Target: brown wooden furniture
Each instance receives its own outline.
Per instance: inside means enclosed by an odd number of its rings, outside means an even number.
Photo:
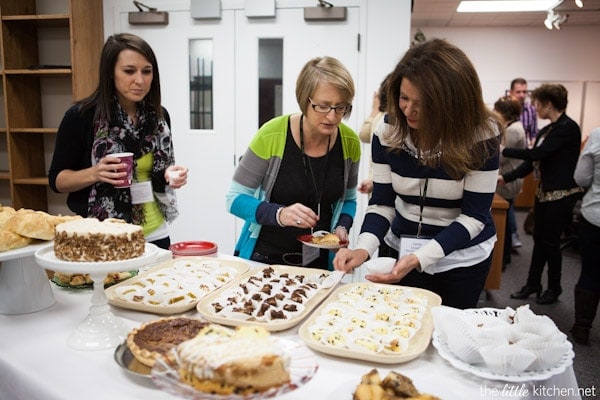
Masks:
[[[50,116],[44,107],[48,102],[52,103],[52,95],[71,92],[71,101],[80,99],[90,94],[96,88],[99,60],[104,40],[103,33],[103,13],[102,0],[0,0],[0,12],[1,24],[0,39],[2,46],[0,69],[4,102],[4,126],[0,126],[0,140],[5,141],[8,161],[0,161],[0,175],[0,185],[8,185],[13,208],[28,208],[47,211],[48,170],[52,149],[49,145],[54,143],[54,136],[62,115]],[[55,45],[59,47],[68,46],[66,59],[55,64],[56,52],[43,46]],[[48,59],[52,60],[52,65],[43,65]],[[50,100],[42,101],[48,95]],[[55,14],[54,9],[62,9]]]
[[[499,289],[500,287],[502,273],[503,249],[505,237],[506,215],[509,203],[496,193],[492,205],[492,215],[496,230],[497,238],[498,238],[494,246],[492,264],[485,285],[485,289]]]
[[[519,208],[523,208],[528,209],[534,207],[535,198],[535,194],[539,181],[534,179],[532,172],[524,178],[521,193],[515,198],[514,203],[514,207]]]

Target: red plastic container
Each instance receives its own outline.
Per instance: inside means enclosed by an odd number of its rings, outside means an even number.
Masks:
[[[216,243],[205,241],[187,241],[185,242],[180,242],[170,245],[169,249],[173,254],[173,258],[192,256],[215,256],[218,250],[218,246]]]

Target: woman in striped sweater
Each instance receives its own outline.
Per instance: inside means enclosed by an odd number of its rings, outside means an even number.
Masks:
[[[388,93],[388,114],[375,133],[372,144],[373,175],[374,187],[358,241],[354,249],[340,249],[334,260],[334,268],[346,271],[356,268],[373,255],[383,240],[391,247],[391,254],[384,254],[398,259],[390,273],[367,275],[369,281],[387,283],[398,282],[403,285],[425,288],[438,293],[445,305],[461,308],[475,307],[488,275],[496,234],[490,210],[496,186],[499,162],[499,137],[501,126],[496,116],[484,104],[479,80],[473,65],[463,51],[444,40],[434,39],[410,48],[392,72]]]

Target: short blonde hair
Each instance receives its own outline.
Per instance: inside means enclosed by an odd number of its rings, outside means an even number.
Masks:
[[[297,79],[296,86],[296,98],[300,109],[305,115],[309,104],[309,99],[314,93],[319,83],[327,82],[336,87],[340,94],[344,103],[351,104],[355,95],[354,81],[350,73],[344,65],[338,60],[332,57],[324,56],[326,57],[317,57],[308,61],[302,69]],[[351,110],[344,115],[344,118],[348,118],[351,114]]]

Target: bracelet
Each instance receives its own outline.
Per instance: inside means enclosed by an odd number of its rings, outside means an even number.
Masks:
[[[279,207],[276,212],[276,220],[277,224],[281,227],[282,227],[286,226],[282,223],[280,216],[281,213],[284,207]]]

